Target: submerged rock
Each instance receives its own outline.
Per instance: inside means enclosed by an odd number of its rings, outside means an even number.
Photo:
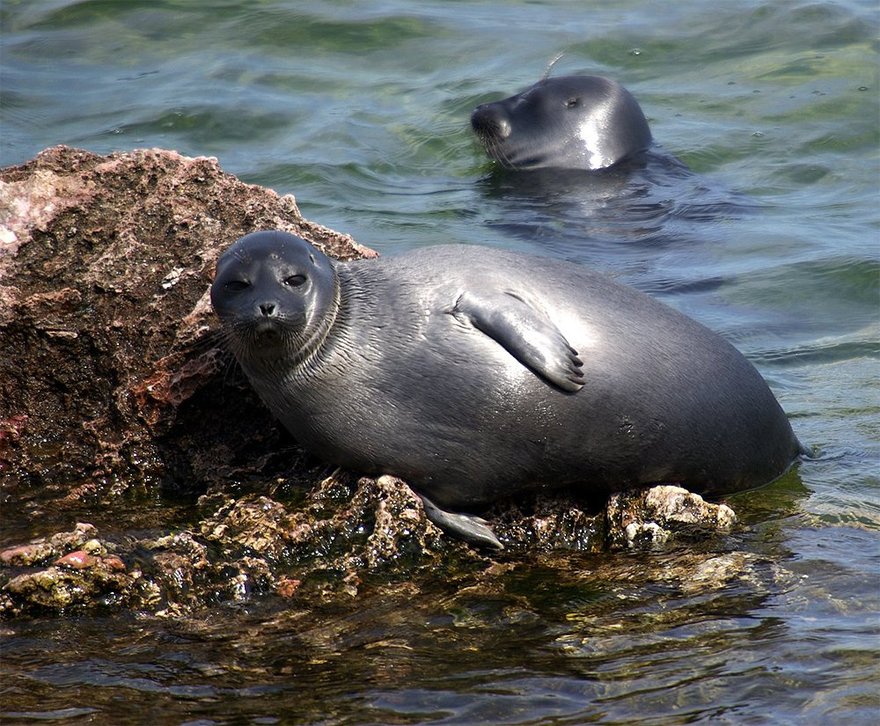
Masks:
[[[259,228],[293,231],[341,260],[376,255],[349,237],[303,219],[293,197],[244,183],[222,171],[214,158],[187,158],[166,150],[144,150],[101,156],[68,147],[54,147],[25,164],[0,170],[0,379],[0,479],[6,542],[0,556],[0,613],[9,616],[96,607],[123,607],[173,616],[219,602],[241,602],[258,595],[298,601],[355,597],[375,577],[408,584],[420,575],[450,579],[477,572],[490,580],[519,554],[563,550],[598,552],[729,528],[732,514],[672,486],[615,496],[606,510],[586,511],[563,497],[496,507],[487,515],[507,550],[489,555],[445,535],[426,519],[421,500],[400,479],[335,472],[308,457],[269,416],[222,347],[207,295],[217,257],[234,239]],[[103,525],[69,523],[85,508],[99,515]],[[47,535],[17,545],[36,531]]]
[[[604,511],[589,514],[565,499],[537,503],[529,515],[512,505],[506,510],[499,509],[494,523],[508,551],[484,553],[457,539],[447,537],[428,520],[420,498],[402,481],[390,476],[357,479],[338,471],[309,490],[304,501],[292,507],[260,493],[235,498],[215,491],[202,497],[198,507],[211,513],[194,521],[191,530],[112,542],[99,537],[93,524],[78,524],[75,530],[0,551],[0,616],[114,605],[174,617],[220,602],[245,602],[253,597],[272,594],[301,603],[358,597],[363,581],[441,577],[452,581],[472,572],[482,591],[503,585],[505,573],[517,563],[517,554],[575,551],[599,553],[621,547],[649,549],[683,534],[688,539],[728,529],[732,522],[723,505],[712,505],[678,487],[661,487],[612,497]],[[716,557],[706,560],[697,556],[661,568],[665,578],[712,587],[737,575],[735,559]],[[710,564],[724,561],[724,578],[710,576],[718,569]],[[643,536],[644,531],[664,533],[662,538]],[[618,578],[630,578],[619,569]]]

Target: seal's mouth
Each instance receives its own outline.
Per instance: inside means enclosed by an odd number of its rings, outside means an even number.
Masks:
[[[507,148],[513,129],[510,121],[499,107],[495,104],[485,104],[478,107],[471,116],[471,126],[474,133],[489,158],[497,162],[506,168],[516,168],[515,164],[511,163]]]
[[[283,343],[287,336],[285,327],[280,321],[272,319],[258,319],[248,326],[248,334],[255,342],[262,347],[274,347]]]
[[[259,335],[280,335],[280,329],[281,327],[277,321],[268,319],[260,319],[251,325],[254,334]]]
[[[233,346],[242,350],[275,348],[283,345],[288,336],[288,331],[282,321],[273,319],[258,318],[249,320],[240,319],[229,325],[225,326],[225,331],[227,339]]]
[[[513,134],[510,124],[505,120],[500,126],[492,122],[485,122],[484,117],[479,122],[472,117],[472,126],[478,141],[482,146],[487,156],[503,168],[510,170],[524,170],[543,167],[547,161],[547,155],[541,150],[536,148],[531,139],[523,138],[518,134]]]
[[[547,155],[534,153],[534,150],[530,150],[517,147],[502,147],[499,143],[491,147],[487,147],[487,154],[505,169],[512,170],[532,170],[541,168],[547,165]]]
[[[511,169],[515,169],[520,167],[520,162],[512,160],[509,146],[503,139],[493,136],[477,133],[476,135],[478,140],[481,144],[485,153],[491,160],[496,162],[504,168]]]

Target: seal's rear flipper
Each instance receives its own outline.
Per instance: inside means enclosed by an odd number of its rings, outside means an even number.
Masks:
[[[497,549],[504,549],[503,545],[488,526],[485,520],[476,516],[449,512],[441,509],[428,499],[420,495],[428,519],[443,530],[467,541]]]
[[[514,293],[508,291],[485,299],[469,292],[460,295],[450,313],[460,320],[466,321],[485,334],[493,339],[524,365],[549,382],[566,392],[575,393],[584,387],[583,362],[553,321],[542,311],[534,307]]]

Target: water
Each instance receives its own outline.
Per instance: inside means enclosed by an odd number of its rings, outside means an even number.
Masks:
[[[2,710],[8,721],[214,723],[654,723],[873,723],[880,718],[877,690],[880,541],[880,237],[877,3],[740,0],[721,4],[698,2],[479,2],[142,2],[6,0],[2,7],[2,129],[0,165],[22,162],[49,144],[66,143],[99,152],[157,146],[219,158],[224,168],[245,180],[295,194],[306,217],[347,233],[384,254],[442,242],[484,243],[579,259],[662,298],[730,338],[760,368],[791,418],[797,434],[818,456],[778,483],[731,499],[746,527],[699,554],[681,550],[642,556],[563,555],[516,560],[498,592],[427,581],[405,599],[375,583],[354,603],[304,613],[265,599],[175,622],[123,615],[5,623]],[[620,80],[640,99],[662,153],[681,159],[694,174],[649,173],[647,203],[622,209],[570,188],[549,199],[492,175],[466,124],[472,107],[530,86],[561,50],[555,73],[600,72]],[[748,575],[705,590],[664,580],[664,565],[717,554],[746,556]],[[4,522],[0,545],[9,544],[14,524]]]

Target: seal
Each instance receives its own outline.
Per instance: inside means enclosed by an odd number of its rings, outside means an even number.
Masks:
[[[651,145],[652,137],[647,121],[637,101],[622,85],[606,77],[574,75],[544,78],[518,94],[502,100],[478,106],[472,113],[471,126],[490,157],[504,167],[512,169],[536,169],[550,167],[593,171],[607,168],[636,156]]]
[[[566,488],[585,497],[656,483],[676,483],[695,491],[728,491],[755,487],[782,475],[800,451],[788,420],[761,375],[731,344],[698,323],[642,293],[579,265],[478,246],[454,245],[425,248],[390,258],[335,262],[301,238],[279,231],[259,231],[240,238],[220,257],[210,295],[228,345],[263,402],[300,443],[327,462],[370,474],[392,474],[408,481],[425,500],[429,518],[458,535],[499,546],[485,522],[471,515],[496,502],[528,492]]]

